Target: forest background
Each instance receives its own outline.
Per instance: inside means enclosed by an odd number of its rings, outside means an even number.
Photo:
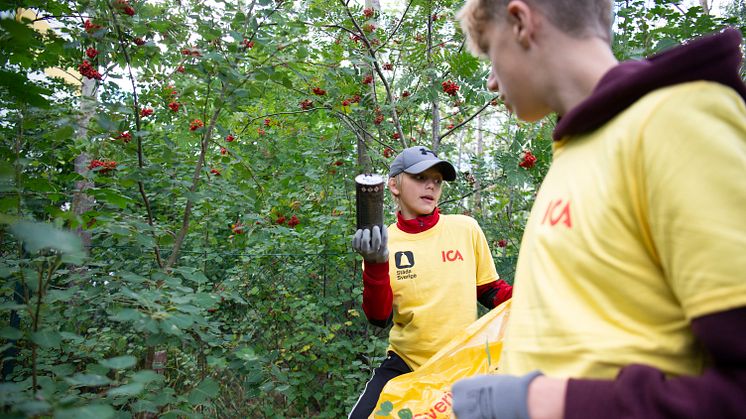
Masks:
[[[489,240],[499,274],[511,282],[524,224],[536,191],[550,163],[553,117],[536,124],[519,123],[485,87],[488,64],[469,55],[453,16],[463,2],[416,0],[381,5],[376,1],[182,0],[46,1],[4,2],[0,14],[0,350],[3,359],[0,403],[5,417],[105,418],[126,417],[344,417],[385,352],[387,331],[368,325],[360,308],[362,286],[360,264],[349,245],[355,222],[354,177],[361,172],[386,174],[393,154],[410,145],[429,146],[458,167],[459,177],[444,190],[442,212],[470,214],[479,221]],[[614,51],[619,59],[638,59],[728,24],[746,30],[746,2],[737,0],[719,3],[627,0],[615,2]],[[393,208],[387,196],[386,222],[394,222]]]

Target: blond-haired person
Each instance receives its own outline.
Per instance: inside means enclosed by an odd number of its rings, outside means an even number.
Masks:
[[[612,5],[611,0],[469,0],[458,16],[475,51],[488,57],[493,67],[487,83],[519,118],[533,122],[554,112],[560,117],[554,132],[554,159],[529,216],[520,248],[511,316],[500,361],[500,374],[460,380],[453,387],[453,408],[458,418],[744,418],[746,414],[746,166],[746,87],[738,74],[742,58],[742,36],[734,29],[701,38],[644,60],[618,63],[610,47]]]
[[[477,301],[490,309],[511,298],[512,287],[498,277],[486,238],[476,221],[469,216],[440,214],[438,207],[444,181],[453,181],[456,177],[455,168],[448,162],[440,159],[426,147],[415,146],[403,150],[395,159],[390,168],[388,187],[398,206],[397,222],[382,231],[376,226],[372,230],[358,230],[353,238],[353,247],[364,259],[363,282],[363,309],[370,323],[382,327],[390,326],[388,355],[374,373],[350,414],[350,418],[366,418],[373,412],[383,386],[392,378],[416,370],[456,334],[477,319]]]

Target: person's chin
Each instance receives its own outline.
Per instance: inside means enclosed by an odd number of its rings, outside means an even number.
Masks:
[[[428,215],[432,213],[435,209],[435,206],[433,205],[431,206],[427,205],[429,206],[424,206],[420,208],[418,208],[418,213],[419,211],[420,215]]]

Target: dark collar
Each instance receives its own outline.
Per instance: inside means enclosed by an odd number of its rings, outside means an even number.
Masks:
[[[664,87],[699,80],[712,81],[731,87],[746,100],[746,86],[741,79],[739,71],[742,58],[741,43],[742,37],[738,29],[728,28],[718,33],[693,40],[643,60],[623,62],[608,71],[601,79],[591,95],[565,115],[560,117],[553,133],[553,140],[559,140],[568,135],[578,135],[595,130],[651,91]]]

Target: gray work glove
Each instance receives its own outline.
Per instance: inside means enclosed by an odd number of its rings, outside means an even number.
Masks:
[[[482,375],[457,381],[452,387],[453,407],[453,412],[458,419],[529,419],[527,400],[529,384],[537,377],[543,375],[540,371],[535,371],[520,377],[508,375]]]
[[[365,261],[371,263],[380,263],[388,261],[388,251],[387,244],[388,236],[387,229],[385,225],[381,228],[377,225],[370,229],[358,229],[353,237],[352,244],[353,249],[362,256]]]

